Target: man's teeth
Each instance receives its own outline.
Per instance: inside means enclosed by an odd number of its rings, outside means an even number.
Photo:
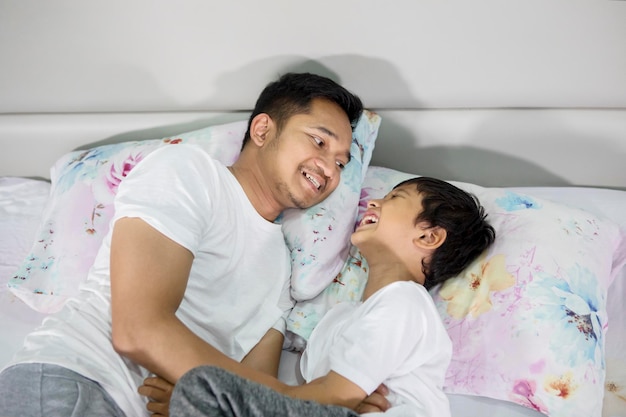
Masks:
[[[308,174],[306,173],[304,173],[305,177],[319,190],[321,186],[319,182],[314,178]]]

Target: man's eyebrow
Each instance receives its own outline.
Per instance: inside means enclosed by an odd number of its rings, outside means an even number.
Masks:
[[[335,139],[335,140],[339,140],[337,135],[334,132],[323,126],[314,126],[313,128],[325,134],[326,135],[331,137]],[[346,164],[350,162],[351,160],[351,155],[349,150],[345,154],[346,160]]]
[[[313,128],[320,131],[326,135],[330,136],[337,139],[337,135],[334,132],[323,126],[314,126]]]

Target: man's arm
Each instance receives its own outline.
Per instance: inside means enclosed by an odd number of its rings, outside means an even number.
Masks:
[[[243,358],[242,363],[254,369],[276,377],[278,375],[278,371],[284,336],[278,330],[271,328],[266,334],[248,354]]]
[[[366,397],[365,392],[348,380],[332,372],[327,376],[300,387],[291,387],[268,375],[276,375],[283,339],[283,334],[272,328],[240,364],[223,354],[190,331],[175,315],[184,294],[193,258],[191,252],[165,236],[139,218],[122,218],[115,223],[111,242],[111,282],[113,342],[116,351],[174,384],[188,370],[203,364],[218,366],[271,387],[294,397],[316,400],[328,404],[339,404],[354,408]]]
[[[266,374],[276,377],[278,372],[278,366],[282,349],[283,337],[282,333],[275,329],[270,329],[257,345],[250,351],[242,361],[244,365]],[[174,385],[159,377],[149,377],[144,380],[143,385],[139,387],[138,392],[142,395],[148,397],[147,410],[157,415],[169,416],[169,403]]]
[[[112,340],[117,352],[174,383],[189,369],[204,364],[221,366],[236,372],[239,363],[229,358],[197,336],[174,315],[183,298],[193,259],[191,252],[162,234],[139,218],[122,218],[114,224],[111,247],[111,276]],[[256,348],[249,361],[254,362],[253,358],[261,357],[264,348],[275,346],[271,341]]]

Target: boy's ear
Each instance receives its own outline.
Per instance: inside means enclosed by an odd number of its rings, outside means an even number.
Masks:
[[[264,145],[268,133],[273,126],[273,121],[269,115],[265,113],[261,113],[256,116],[253,119],[250,126],[250,136],[252,140],[256,144],[260,147]]]
[[[441,246],[444,242],[447,236],[447,231],[443,228],[438,226],[430,227],[424,225],[424,227],[417,226],[420,232],[419,236],[414,239],[414,244],[417,246],[427,250],[432,250],[436,249]]]

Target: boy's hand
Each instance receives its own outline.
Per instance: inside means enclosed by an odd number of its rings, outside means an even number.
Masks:
[[[392,406],[387,399],[386,396],[389,392],[388,388],[382,383],[375,391],[363,400],[355,410],[360,414],[375,412],[385,412]]]
[[[170,398],[174,389],[174,385],[162,378],[156,376],[154,377],[149,377],[145,379],[143,385],[138,388],[139,394],[147,397],[149,401],[146,407],[152,414],[154,416],[162,416],[166,417],[169,416],[169,406]]]

